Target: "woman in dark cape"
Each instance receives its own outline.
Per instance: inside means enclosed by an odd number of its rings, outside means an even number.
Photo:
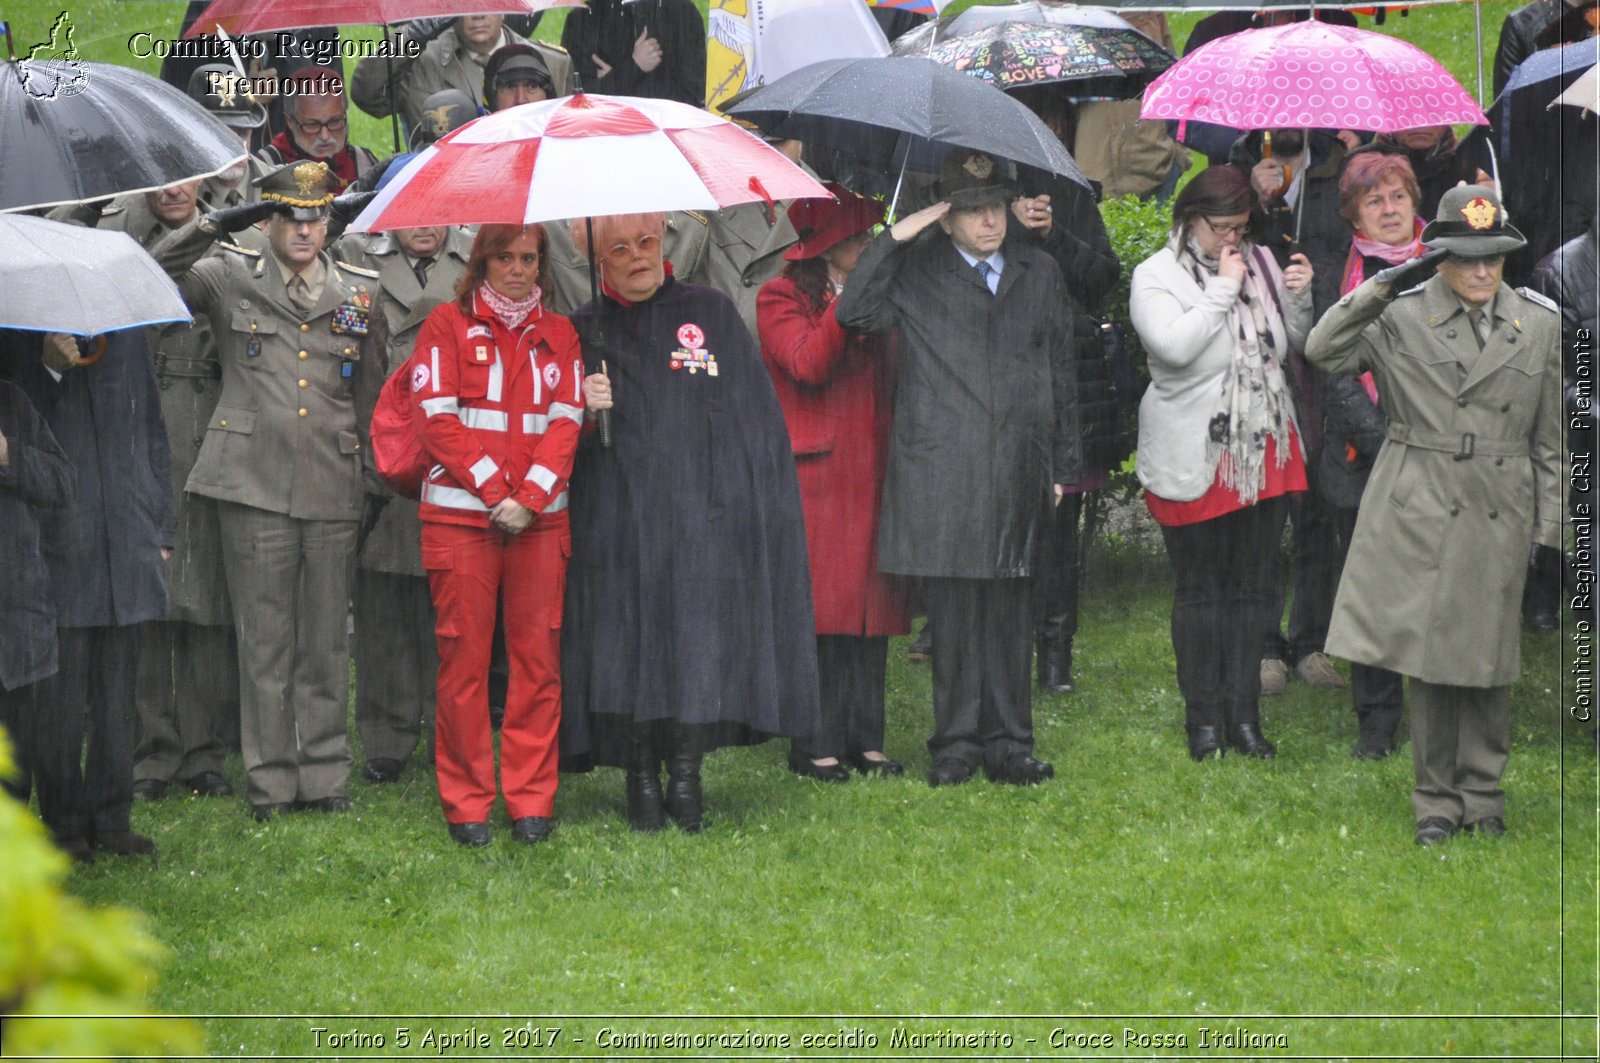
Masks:
[[[701,828],[700,758],[715,748],[811,734],[818,721],[818,696],[812,604],[803,519],[789,438],[769,377],[733,302],[718,291],[673,281],[661,257],[662,215],[617,215],[595,220],[594,243],[604,284],[602,296],[572,314],[592,372],[584,386],[591,415],[612,405],[609,448],[588,425],[571,482],[573,546],[563,625],[563,763],[569,771],[604,765],[626,768],[629,822],[636,830],[659,830],[667,813],[685,831]],[[658,774],[662,760],[669,769],[665,795]]]

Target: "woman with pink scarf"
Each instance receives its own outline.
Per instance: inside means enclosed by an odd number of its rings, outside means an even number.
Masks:
[[[1381,270],[1419,255],[1423,221],[1416,215],[1420,190],[1409,161],[1402,155],[1360,153],[1352,158],[1340,180],[1340,211],[1354,229],[1336,292],[1318,291],[1318,317],[1330,303]],[[1372,374],[1324,376],[1319,372],[1324,422],[1324,440],[1316,482],[1335,512],[1339,565],[1342,569],[1368,476],[1385,437],[1386,419]],[[1352,664],[1351,691],[1360,731],[1351,755],[1359,759],[1382,759],[1393,752],[1403,706],[1403,687],[1399,674],[1362,664]]]

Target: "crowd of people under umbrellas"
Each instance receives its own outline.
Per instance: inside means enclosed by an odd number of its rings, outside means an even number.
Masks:
[[[1596,320],[1593,115],[1564,115],[1571,155],[1491,161],[1494,127],[1461,143],[1447,124],[1373,136],[1340,129],[1174,131],[1117,101],[1072,102],[1070,85],[1017,93],[1073,152],[1097,187],[1023,177],[1002,157],[957,147],[902,191],[896,209],[830,180],[832,199],[595,218],[593,225],[434,226],[338,234],[413,152],[478,115],[585,90],[703,103],[705,27],[690,0],[600,1],[568,13],[561,48],[528,39],[530,24],[486,14],[402,26],[417,59],[360,61],[337,92],[256,99],[227,64],[168,63],[164,71],[254,153],[220,175],[56,210],[62,221],[128,232],[174,277],[195,321],[84,338],[0,331],[0,495],[13,580],[0,595],[0,701],[24,774],[12,782],[74,859],[154,852],[129,819],[134,800],[233,794],[227,758],[238,751],[252,815],[349,809],[348,662],[352,647],[363,778],[380,785],[431,764],[452,839],[485,846],[497,794],[520,842],[551,834],[559,770],[621,767],[632,827],[702,829],[701,759],[718,747],[788,737],[792,771],[825,782],[904,773],[884,749],[886,654],[917,610],[930,618],[913,648],[934,670],[928,783],[1041,784],[1055,774],[1033,745],[1032,692],[1071,692],[1084,502],[1132,452],[1176,577],[1172,635],[1190,756],[1274,757],[1258,707],[1289,680],[1343,690],[1329,653],[1350,659],[1358,759],[1394,752],[1408,675],[1418,843],[1506,830],[1502,791],[1520,619],[1553,628],[1562,578],[1563,376]],[[1193,148],[1211,163],[1175,196],[1170,242],[1146,263],[1118,263],[1095,203],[1097,191],[1168,198]],[[374,477],[369,426],[387,402],[414,425],[426,473],[407,498]],[[1104,305],[1121,271],[1134,265],[1130,315],[1148,358],[1148,390],[1131,380]],[[1505,21],[1496,89],[1563,5],[1536,0]],[[409,153],[383,160],[349,138],[349,102],[406,130]],[[827,152],[768,138],[811,173],[850,179]],[[1277,545],[1293,524],[1292,612],[1280,634],[1287,584]],[[1262,21],[1230,12],[1201,22],[1197,39]],[[1135,15],[1139,28],[1170,50],[1164,18]]]

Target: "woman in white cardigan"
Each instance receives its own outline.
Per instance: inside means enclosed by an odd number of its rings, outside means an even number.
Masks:
[[[1311,265],[1297,253],[1285,271],[1251,241],[1253,196],[1245,178],[1232,167],[1213,167],[1199,174],[1175,199],[1173,232],[1166,247],[1134,269],[1130,300],[1130,316],[1147,352],[1151,383],[1141,403],[1137,469],[1150,511],[1161,527],[1176,583],[1171,627],[1180,689],[1185,699],[1189,754],[1197,761],[1223,752],[1225,744],[1256,758],[1272,758],[1276,749],[1259,728],[1260,633],[1274,626],[1275,582],[1282,578],[1278,546],[1287,513],[1288,493],[1307,489],[1303,455],[1284,366],[1289,347],[1302,345],[1312,325]]]

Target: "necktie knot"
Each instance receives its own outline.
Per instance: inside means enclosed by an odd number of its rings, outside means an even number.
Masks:
[[[420,285],[426,287],[430,270],[435,261],[432,256],[426,256],[416,260],[413,265],[414,273]]]
[[[1468,311],[1469,322],[1478,347],[1481,351],[1486,345],[1485,312],[1480,308],[1475,308]]]
[[[312,298],[309,286],[303,275],[296,274],[288,286],[288,295],[291,302],[298,308],[303,311],[309,310],[314,302]]]
[[[991,277],[995,272],[994,268],[987,259],[978,261],[974,264],[974,268],[983,286],[992,293],[994,289],[991,283]]]

